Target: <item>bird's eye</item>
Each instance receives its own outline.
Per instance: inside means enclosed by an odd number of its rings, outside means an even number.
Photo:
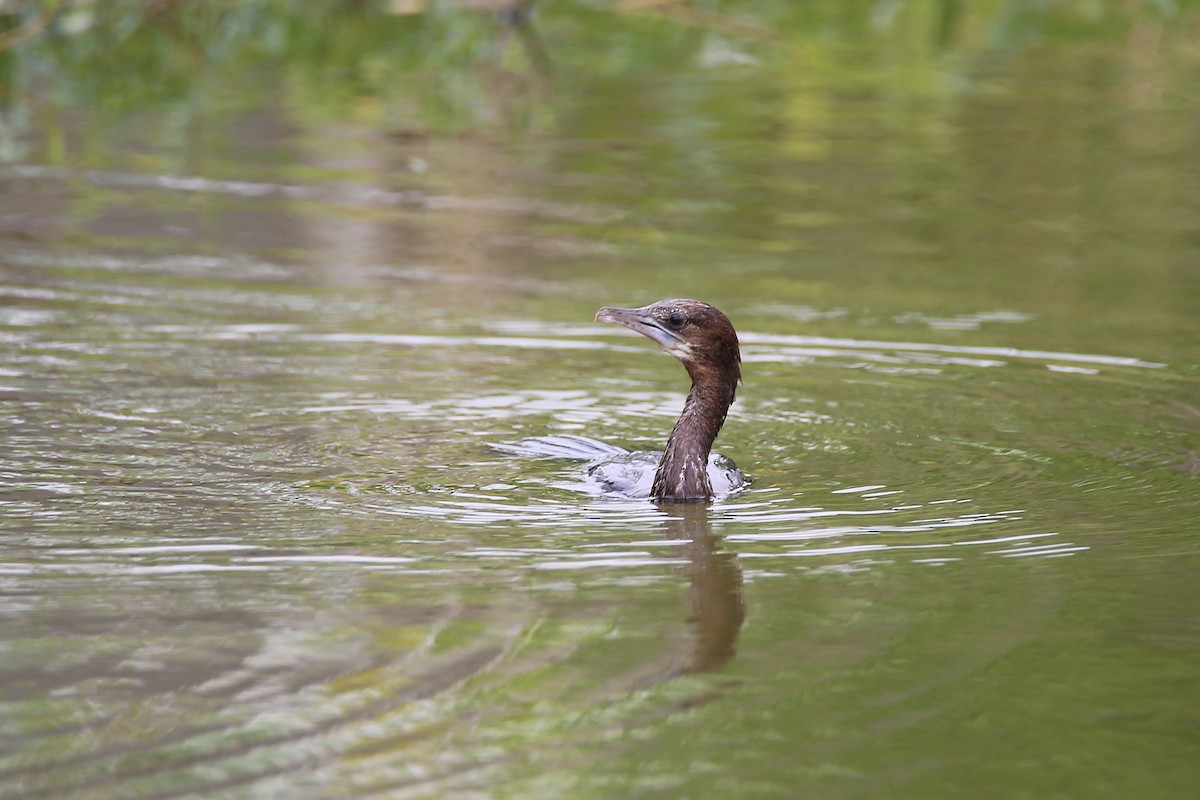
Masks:
[[[670,327],[677,329],[683,326],[686,320],[685,315],[679,310],[673,310],[667,319],[667,322]]]

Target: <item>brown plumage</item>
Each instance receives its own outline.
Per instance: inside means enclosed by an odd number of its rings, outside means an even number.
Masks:
[[[710,472],[709,458],[713,443],[722,427],[740,380],[740,352],[737,334],[727,317],[715,307],[695,300],[673,298],[635,309],[604,307],[597,312],[596,320],[623,325],[650,338],[683,363],[693,383],[682,412],[672,431],[654,477],[650,495],[656,499],[674,501],[708,500],[714,493]],[[731,464],[723,469],[731,474],[722,477],[735,488],[743,482],[740,473]]]

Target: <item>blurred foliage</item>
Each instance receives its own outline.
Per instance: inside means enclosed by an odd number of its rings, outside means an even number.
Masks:
[[[814,0],[806,3],[787,0],[544,0],[525,10],[523,0],[313,0],[301,4],[275,0],[0,0],[0,104],[11,110],[36,98],[60,103],[96,105],[118,112],[160,103],[201,104],[255,68],[261,71],[264,92],[303,93],[306,107],[319,100],[333,117],[366,100],[366,111],[394,123],[398,105],[417,102],[423,126],[465,127],[488,119],[488,97],[517,85],[541,87],[554,75],[554,91],[573,91],[577,75],[639,73],[647,78],[698,64],[721,71],[761,65],[795,69],[799,53],[809,71],[820,71],[822,51],[850,44],[864,49],[864,63],[894,54],[899,68],[897,79],[928,87],[930,71],[912,67],[951,55],[1002,53],[1064,40],[1122,36],[1140,20],[1169,18],[1195,10],[1197,0]]]
[[[630,263],[712,258],[717,237],[738,238],[739,261],[749,252],[778,267],[776,282],[788,284],[797,252],[809,252],[808,269],[838,274],[856,263],[887,292],[929,260],[997,262],[988,291],[1000,297],[1011,282],[1009,264],[1027,262],[1038,276],[1064,261],[1086,260],[1098,274],[1132,263],[1168,276],[1177,268],[1155,255],[1171,210],[1191,207],[1195,184],[1181,167],[1195,150],[1194,125],[1163,123],[1168,113],[1187,119],[1200,104],[1200,0],[692,0],[538,0],[528,9],[499,0],[156,0],[0,1],[0,161],[269,181],[324,182],[369,174],[368,182],[468,195],[524,195],[625,210],[638,224],[582,231],[558,221],[554,230],[641,254]],[[899,244],[861,233],[900,230]],[[1118,201],[1139,192],[1144,203]]]

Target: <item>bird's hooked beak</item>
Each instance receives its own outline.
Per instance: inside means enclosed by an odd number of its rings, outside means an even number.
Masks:
[[[691,356],[691,347],[687,341],[677,333],[664,326],[655,316],[650,306],[640,308],[630,309],[610,307],[604,307],[598,310],[595,316],[595,321],[620,324],[655,341],[665,351],[681,360],[688,360]]]

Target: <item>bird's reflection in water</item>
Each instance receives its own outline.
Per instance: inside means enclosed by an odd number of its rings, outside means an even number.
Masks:
[[[696,674],[720,669],[735,656],[737,640],[745,617],[742,574],[733,553],[720,550],[719,541],[713,533],[708,507],[704,504],[661,503],[658,508],[664,515],[663,527],[669,539],[682,541],[681,554],[687,561],[680,569],[690,580],[689,594],[693,615],[690,621],[694,631],[694,643],[678,674]]]

